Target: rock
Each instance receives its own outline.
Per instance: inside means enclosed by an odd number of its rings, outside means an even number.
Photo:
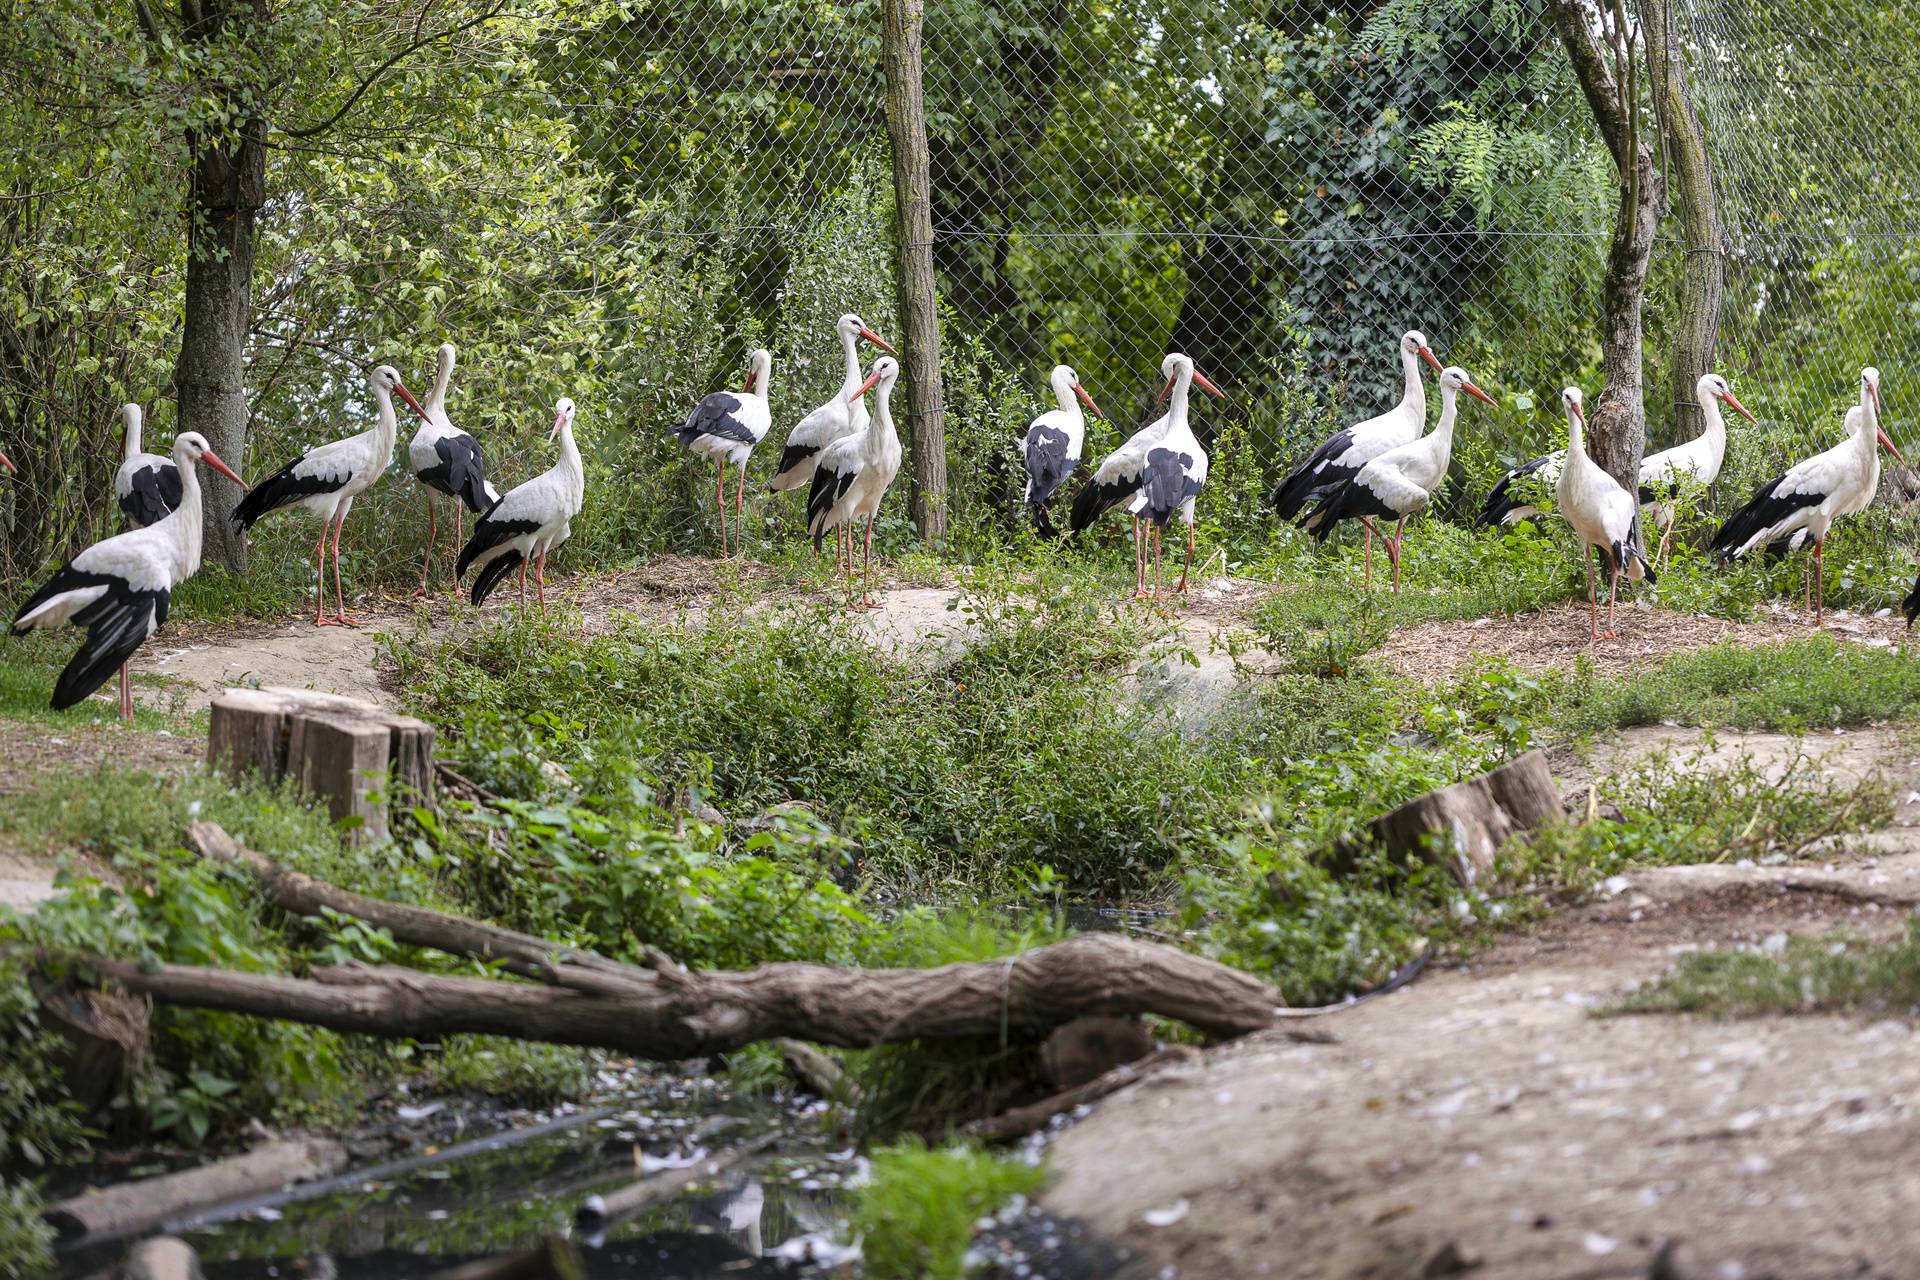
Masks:
[[[140,1242],[130,1252],[119,1273],[120,1280],[201,1280],[202,1273],[197,1256],[189,1246],[175,1237],[162,1236]]]
[[[1456,1242],[1449,1241],[1442,1245],[1431,1255],[1420,1273],[1424,1280],[1460,1275],[1477,1269],[1483,1265],[1483,1259],[1467,1254],[1460,1249]]]

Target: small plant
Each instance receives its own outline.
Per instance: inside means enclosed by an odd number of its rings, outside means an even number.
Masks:
[[[1602,1012],[1609,1015],[1669,1012],[1697,1013],[1726,1018],[1843,1010],[1910,1018],[1920,1012],[1920,925],[1909,924],[1906,934],[1891,940],[1874,940],[1846,933],[1817,937],[1776,935],[1757,949],[1707,951],[1684,956],[1671,973],[1630,993]]]
[[[41,1216],[43,1204],[35,1186],[31,1183],[15,1179],[0,1179],[0,1275],[21,1280],[35,1280],[57,1274],[52,1250],[56,1232]]]
[[[992,1156],[972,1147],[929,1148],[913,1140],[873,1150],[871,1180],[857,1192],[849,1229],[862,1243],[866,1276],[873,1280],[961,1280],[966,1274],[965,1255],[979,1219],[1000,1209],[1011,1197],[1035,1193],[1045,1178],[1040,1168]]]

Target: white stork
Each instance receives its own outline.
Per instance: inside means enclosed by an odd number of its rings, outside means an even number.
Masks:
[[[1458,394],[1463,391],[1491,405],[1498,403],[1474,383],[1465,369],[1451,365],[1443,370],[1439,380],[1442,406],[1438,424],[1432,432],[1408,444],[1391,449],[1369,460],[1353,477],[1320,504],[1307,525],[1316,539],[1323,542],[1339,522],[1347,519],[1396,518],[1396,529],[1386,546],[1394,571],[1394,593],[1400,592],[1402,540],[1406,521],[1429,508],[1433,494],[1446,479],[1458,407]]]
[[[437,541],[436,492],[447,496],[456,519],[455,555],[464,542],[464,508],[482,515],[501,495],[485,477],[485,459],[475,437],[453,426],[444,407],[458,352],[450,341],[439,348],[437,374],[421,414],[422,423],[409,442],[408,466],[415,479],[426,488],[425,498],[429,519],[429,534],[417,596],[426,594],[431,558]]]
[[[1609,473],[1592,461],[1585,450],[1583,396],[1578,386],[1568,386],[1561,395],[1569,419],[1569,443],[1564,466],[1556,484],[1556,507],[1579,536],[1586,554],[1591,634],[1595,642],[1602,637],[1597,625],[1597,601],[1593,573],[1593,549],[1598,546],[1607,560],[1610,577],[1609,628],[1605,638],[1611,638],[1618,586],[1623,572],[1629,580],[1656,583],[1656,575],[1637,539],[1638,508],[1634,498]]]
[[[86,640],[57,679],[51,705],[58,711],[73,706],[93,693],[118,669],[121,717],[130,721],[133,712],[126,666],[134,652],[166,619],[171,590],[197,572],[202,556],[203,518],[197,464],[202,461],[244,488],[239,476],[217,457],[201,434],[186,431],[175,438],[171,460],[181,479],[181,496],[172,513],[151,524],[112,536],[85,549],[59,570],[21,606],[10,627],[13,635],[69,623],[87,628]]]
[[[1154,549],[1155,599],[1162,594],[1161,533],[1175,511],[1182,512],[1188,527],[1188,543],[1183,572],[1175,593],[1186,591],[1194,548],[1194,505],[1208,475],[1209,457],[1191,430],[1188,410],[1189,388],[1194,381],[1219,394],[1195,368],[1191,357],[1172,352],[1163,358],[1162,371],[1167,380],[1160,397],[1167,402],[1168,425],[1146,451],[1139,488],[1129,510],[1137,517],[1151,521]]]
[[[735,494],[736,544],[741,536],[741,508],[746,470],[753,449],[767,434],[771,424],[768,396],[772,357],[769,350],[760,347],[749,354],[749,372],[740,392],[720,391],[704,396],[674,434],[680,443],[701,456],[717,460],[720,481],[716,501],[720,515],[723,559],[728,555],[725,513],[725,474],[730,463],[740,471]]]
[[[1674,500],[1687,485],[1711,486],[1722,468],[1727,443],[1726,426],[1719,404],[1724,401],[1753,422],[1754,416],[1733,394],[1724,376],[1708,373],[1697,379],[1696,392],[1705,423],[1702,434],[1684,444],[1643,457],[1639,473],[1639,499],[1642,506],[1653,505],[1656,524],[1662,531],[1662,542],[1654,560],[1659,564],[1666,552],[1675,515]],[[1483,526],[1510,525],[1537,515],[1537,509],[1517,487],[1529,476],[1540,487],[1556,485],[1565,460],[1564,449],[1530,461],[1507,472],[1489,494],[1477,522]]]
[[[900,371],[896,359],[881,356],[855,394],[861,395],[877,387],[875,406],[867,429],[859,435],[842,437],[824,448],[819,455],[807,502],[808,528],[818,553],[827,531],[848,526],[864,516],[866,525],[862,591],[858,609],[879,608],[870,595],[873,524],[885,493],[898,473],[904,454],[891,417],[890,394]]]
[[[1401,400],[1388,412],[1345,429],[1324,442],[1276,487],[1271,500],[1281,521],[1300,521],[1303,527],[1313,529],[1314,515],[1300,516],[1310,504],[1322,502],[1380,453],[1417,440],[1425,428],[1426,399],[1419,365],[1423,361],[1438,373],[1442,368],[1420,330],[1409,330],[1399,342],[1404,385]],[[1365,574],[1370,585],[1371,545],[1375,528],[1372,516],[1362,518],[1366,533]]]
[[[1861,369],[1860,403],[1848,410],[1845,420],[1847,440],[1802,462],[1760,488],[1746,505],[1732,515],[1715,535],[1711,547],[1730,561],[1737,561],[1759,546],[1771,556],[1790,554],[1811,543],[1813,550],[1812,577],[1816,627],[1822,623],[1824,599],[1823,545],[1834,519],[1866,510],[1876,495],[1880,472],[1879,447],[1885,447],[1904,464],[1904,458],[1880,426],[1880,372],[1872,366]]]
[[[378,407],[376,425],[369,430],[307,451],[252,489],[233,511],[233,520],[244,531],[270,512],[297,505],[322,519],[320,540],[316,545],[316,626],[355,625],[345,612],[339,565],[339,539],[354,499],[376,482],[391,463],[398,426],[391,396],[397,393],[417,414],[426,415],[393,367],[380,364],[369,375],[369,387]],[[324,560],[328,526],[332,525],[332,551],[337,612],[331,619],[324,613]]]
[[[844,379],[836,395],[804,417],[789,433],[774,476],[767,486],[769,491],[783,491],[801,488],[811,482],[820,451],[837,439],[866,431],[870,416],[863,396],[858,392],[865,375],[861,367],[858,343],[864,339],[897,356],[896,351],[855,313],[842,314],[835,327],[844,355]],[[843,567],[851,561],[851,525],[842,527],[837,544]]]
[[[115,488],[118,505],[129,527],[137,529],[158,523],[179,506],[182,494],[182,483],[179,468],[168,458],[142,450],[142,410],[138,404],[128,403],[122,408],[125,430],[123,461],[115,475]]]
[[[1039,535],[1050,540],[1058,535],[1045,509],[1056,491],[1061,487],[1081,461],[1086,423],[1082,404],[1096,416],[1104,417],[1072,368],[1061,363],[1053,369],[1049,380],[1058,406],[1039,415],[1029,425],[1020,443],[1027,480],[1024,499],[1032,512]]]
[[[1107,512],[1126,506],[1132,519],[1136,568],[1136,599],[1149,596],[1145,587],[1146,537],[1143,527],[1142,487],[1149,453],[1173,426],[1170,411],[1136,431],[1122,446],[1108,454],[1076,496],[1070,512],[1070,531],[1077,536]],[[1224,393],[1203,375],[1194,370],[1191,379],[1215,397],[1224,399]],[[1167,400],[1172,390],[1170,380],[1160,392],[1159,401]],[[1163,374],[1171,365],[1172,355],[1163,360]]]
[[[549,437],[559,441],[560,458],[553,468],[507,492],[477,522],[474,534],[462,551],[456,569],[456,581],[471,568],[479,568],[472,590],[472,604],[480,607],[498,582],[517,567],[519,571],[520,604],[525,605],[526,568],[529,562],[537,564],[536,581],[540,604],[544,606],[544,566],[547,554],[570,537],[570,519],[581,510],[584,494],[584,466],[572,432],[575,403],[565,396],[556,403],[556,418]]]

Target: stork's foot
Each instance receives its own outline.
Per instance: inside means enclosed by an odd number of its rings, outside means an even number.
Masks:
[[[356,624],[341,616],[329,616],[323,615],[316,618],[313,625],[317,627],[346,626],[350,627]]]
[[[413,598],[418,599],[427,597],[431,594],[427,582],[423,580],[414,590],[412,593]]]
[[[1151,600],[1156,598],[1154,593],[1144,588],[1137,588],[1134,594],[1133,599],[1137,601]]]

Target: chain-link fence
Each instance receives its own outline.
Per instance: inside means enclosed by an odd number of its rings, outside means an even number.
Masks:
[[[1559,444],[1558,387],[1598,384],[1600,287],[1617,194],[1612,169],[1541,0],[1206,0],[928,0],[924,72],[953,538],[1001,538],[1020,525],[1018,432],[1046,404],[1049,366],[1069,362],[1114,420],[1089,431],[1091,459],[1144,415],[1164,350],[1185,349],[1231,398],[1197,406],[1197,429],[1215,456],[1204,518],[1225,539],[1264,539],[1273,527],[1263,493],[1312,442],[1398,396],[1397,335],[1413,326],[1500,396],[1501,409],[1466,408],[1443,514],[1465,517],[1503,466]],[[773,430],[752,475],[763,482],[785,431],[841,383],[835,318],[850,310],[897,343],[894,199],[878,4],[579,2],[492,17],[413,57],[316,139],[281,144],[272,154],[249,358],[254,470],[364,423],[363,368],[381,359],[422,380],[443,337],[463,351],[450,407],[488,445],[503,486],[546,467],[545,410],[562,393],[578,400],[592,498],[574,533],[583,557],[716,543],[712,474],[667,435],[701,394],[738,381],[751,346],[773,349]],[[1719,361],[1766,430],[1736,429],[1722,494],[1835,440],[1862,362],[1881,365],[1897,435],[1920,332],[1920,162],[1900,126],[1920,104],[1920,14],[1869,0],[1680,0],[1681,33],[1717,176],[1731,253]],[[0,261],[21,265],[21,314],[60,313],[75,334],[111,279],[138,279],[119,330],[143,358],[79,345],[68,373],[0,368],[0,423],[17,458],[36,432],[78,431],[65,465],[110,468],[117,399],[147,401],[153,438],[171,430],[162,346],[178,312],[179,226],[163,217],[84,221],[107,183],[162,170],[177,157],[141,149],[153,120],[62,111],[94,86],[77,82],[38,107],[17,92],[5,117],[21,168],[0,216]],[[1672,216],[1655,247],[1647,309],[1649,449],[1675,443],[1668,352],[1684,251]],[[397,562],[417,553],[426,524],[411,485],[391,484],[362,504],[363,555]],[[796,536],[799,500],[751,485],[748,539]],[[44,78],[93,65],[25,43],[0,72]],[[407,31],[417,5],[367,3],[367,46]],[[18,486],[49,508],[73,500],[53,467]],[[881,534],[905,540],[903,478]],[[102,48],[129,22],[101,17]],[[0,314],[0,346],[24,327]]]

